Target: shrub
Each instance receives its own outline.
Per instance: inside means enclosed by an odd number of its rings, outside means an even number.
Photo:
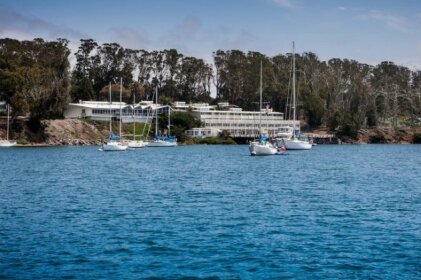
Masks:
[[[420,144],[421,144],[421,132],[416,132],[415,134],[414,132],[413,139],[413,143]]]

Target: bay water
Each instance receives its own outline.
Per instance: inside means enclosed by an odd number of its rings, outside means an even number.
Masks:
[[[183,146],[172,148],[150,148],[120,152],[100,152],[94,147],[15,148],[0,150],[0,279],[45,279],[58,278],[81,279],[180,279],[184,278],[239,279],[421,279],[421,145],[319,145],[308,151],[290,151],[285,155],[265,157],[250,157],[246,145],[232,146]]]

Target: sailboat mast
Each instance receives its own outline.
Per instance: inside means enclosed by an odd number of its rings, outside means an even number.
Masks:
[[[120,117],[119,128],[119,132],[120,142],[121,140],[121,133],[122,119],[121,121],[122,117],[122,105],[121,107],[122,99],[122,78],[120,78]]]
[[[295,130],[296,112],[296,100],[295,81],[296,77],[295,68],[295,43],[293,40],[293,51],[292,55],[293,69],[293,77],[292,84],[293,102],[293,135],[295,138]]]
[[[6,139],[8,142],[9,138],[9,118],[10,110],[10,106],[11,105],[7,104],[7,137]]]
[[[156,102],[155,113],[155,118],[156,122],[155,127],[155,136],[158,136],[158,110],[157,112],[158,108],[158,91],[156,86],[155,91]]]
[[[110,130],[109,128],[110,134],[110,138],[112,134],[112,110],[111,106],[112,108],[111,92],[111,81],[109,84],[109,97],[110,107],[109,111],[110,119]]]
[[[133,95],[133,139],[135,142],[135,92]]]
[[[261,119],[262,103],[262,62],[261,60],[260,67],[260,94],[259,111],[259,134],[262,134],[261,123]]]
[[[171,108],[168,104],[168,136],[172,135],[170,133],[170,126],[171,120],[170,122],[171,118]]]

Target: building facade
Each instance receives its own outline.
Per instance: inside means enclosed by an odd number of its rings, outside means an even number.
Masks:
[[[228,131],[232,137],[242,137],[247,138],[256,137],[259,133],[259,124],[261,124],[262,132],[270,136],[274,136],[280,127],[290,126],[299,131],[300,127],[300,121],[284,120],[283,113],[273,111],[272,109],[262,109],[261,115],[259,111],[244,111],[236,106],[225,102],[218,103],[218,105],[210,105],[207,103],[196,103],[186,104],[186,102],[174,102],[171,107],[165,105],[155,104],[151,101],[142,101],[135,105],[117,102],[80,101],[79,103],[70,103],[64,113],[65,118],[89,118],[95,120],[108,121],[110,116],[117,119],[121,118],[123,123],[130,123],[134,122],[149,123],[153,122],[156,114],[167,114],[169,110],[189,113],[201,122],[201,127],[186,131],[186,134],[192,137],[216,137],[218,133],[224,130]]]
[[[218,103],[218,106],[212,106],[206,103],[195,103],[187,105],[185,102],[175,102],[172,107],[176,111],[184,111],[189,112],[202,123],[202,129],[212,129],[215,131],[220,131],[225,130],[229,132],[232,137],[247,138],[254,137],[259,134],[259,124],[261,124],[262,132],[270,136],[274,136],[280,127],[290,126],[299,131],[300,127],[300,121],[284,120],[283,113],[273,111],[272,109],[262,109],[261,115],[259,111],[243,111],[242,109],[224,102]],[[190,133],[196,133],[193,129]]]
[[[116,102],[86,101],[79,101],[79,103],[70,103],[64,112],[64,118],[89,118],[93,120],[104,121],[108,121],[110,117],[119,119],[121,117],[123,124],[124,123],[140,122],[141,123],[149,123],[154,119],[157,109],[159,114],[168,112],[168,106],[158,105],[155,104],[151,101],[143,101],[134,105],[130,105],[123,102]],[[121,116],[120,115],[120,108],[121,110]]]

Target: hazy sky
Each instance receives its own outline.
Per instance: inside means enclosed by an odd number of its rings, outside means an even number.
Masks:
[[[375,64],[387,60],[416,69],[421,69],[421,0],[355,0],[351,1],[335,0],[121,0],[117,1],[71,0],[0,0],[0,38],[9,37],[19,39],[32,39],[36,37],[47,39],[66,38],[70,40],[72,49],[76,51],[80,38],[94,38],[100,43],[109,42],[117,42],[125,47],[150,50],[154,49],[175,48],[185,54],[212,60],[212,52],[218,49],[236,49],[258,51],[270,56],[291,51],[291,42],[295,39],[297,52],[311,51],[315,53],[323,60],[335,57],[354,59],[364,63]]]

